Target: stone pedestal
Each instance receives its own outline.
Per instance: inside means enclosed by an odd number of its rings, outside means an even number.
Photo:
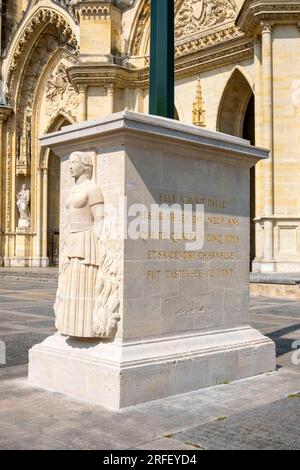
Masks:
[[[14,267],[28,267],[31,265],[30,254],[30,228],[25,226],[19,226],[16,231],[15,255],[15,256],[11,258],[5,259],[5,266]]]
[[[18,223],[17,232],[22,233],[30,232],[30,220],[28,219],[22,219],[20,218]]]
[[[35,385],[95,402],[116,410],[124,407],[270,371],[275,368],[275,350],[273,342],[249,326],[249,224],[250,168],[259,160],[268,157],[268,152],[251,146],[244,140],[166,119],[127,112],[122,112],[103,119],[66,127],[57,133],[47,135],[41,139],[42,146],[50,147],[61,159],[61,196],[63,201],[71,181],[68,171],[68,155],[74,151],[96,151],[95,180],[102,190],[106,209],[111,208],[106,217],[114,219],[110,236],[110,247],[121,258],[121,273],[119,290],[121,319],[113,340],[80,341],[57,334],[30,349],[29,380]],[[193,231],[191,226],[181,237],[172,224],[169,238],[167,233],[169,224],[160,225],[155,234],[149,223],[156,217],[149,213],[152,204],[176,204],[172,212],[164,211],[160,223],[183,220],[185,214],[179,213],[184,204],[192,204],[192,221],[204,220],[204,246],[191,245]],[[125,222],[116,215],[123,204],[126,195],[129,217]],[[66,229],[63,203],[60,234]],[[143,204],[137,214],[132,208],[133,204]],[[128,238],[117,237],[120,227]],[[135,220],[135,240],[130,235]],[[60,252],[61,260],[65,256],[62,245]],[[198,212],[198,208],[203,206],[204,213]]]

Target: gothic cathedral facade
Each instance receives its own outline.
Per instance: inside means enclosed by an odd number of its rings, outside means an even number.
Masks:
[[[39,147],[39,137],[68,125],[88,119],[95,119],[124,109],[144,113],[148,113],[149,66],[150,0],[1,0],[0,204],[0,266],[42,266],[57,265],[59,248],[60,178],[60,163],[56,155]],[[251,216],[252,222],[250,254],[252,270],[263,272],[295,272],[300,270],[300,0],[175,0],[175,96],[176,118],[184,122],[248,139],[251,143],[270,150],[270,159],[258,164],[251,176]]]

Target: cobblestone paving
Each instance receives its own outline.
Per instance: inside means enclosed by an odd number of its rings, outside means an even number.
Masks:
[[[40,342],[55,331],[54,322],[53,306],[57,283],[56,276],[46,279],[41,276],[40,280],[37,275],[33,278],[28,278],[8,277],[2,278],[0,269],[0,340],[4,341],[6,345],[6,365],[0,365],[0,368],[9,367],[25,364],[28,362],[28,350],[35,344]]]
[[[291,349],[295,340],[300,340],[300,302],[289,300],[258,297],[251,299],[251,324],[276,341],[278,370],[272,373],[210,388],[129,408],[118,413],[56,393],[52,393],[30,386],[26,381],[28,349],[55,331],[53,309],[56,287],[56,275],[27,276],[3,276],[0,269],[0,339],[6,343],[7,353],[7,363],[0,366],[0,449],[138,449],[157,450],[246,449],[300,449],[300,367],[291,363]]]

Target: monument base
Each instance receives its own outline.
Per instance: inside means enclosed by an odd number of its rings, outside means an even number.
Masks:
[[[97,342],[76,340],[56,334],[47,338],[44,342],[33,347],[29,353],[29,382],[34,385],[96,403],[114,410],[179,394],[275,370],[275,347],[273,342],[251,327],[241,327],[228,330],[216,331],[195,334],[154,338],[148,339],[142,342],[131,342],[125,343],[103,341]]]

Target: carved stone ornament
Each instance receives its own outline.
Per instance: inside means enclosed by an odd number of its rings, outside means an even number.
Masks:
[[[16,164],[16,171],[17,175],[30,175],[31,157],[31,129],[32,111],[30,103],[25,110],[24,115],[23,121],[22,132],[19,143],[19,149],[18,156]]]
[[[119,308],[120,304],[119,295],[119,273],[121,262],[113,251],[109,250],[107,239],[108,229],[103,229],[104,223],[104,201],[102,192],[99,186],[91,181],[93,169],[93,155],[88,152],[73,152],[70,156],[69,164],[71,176],[75,178],[75,183],[67,194],[64,202],[68,217],[68,223],[62,234],[63,239],[61,241],[64,252],[62,259],[55,308],[57,329],[63,335],[80,338],[107,338],[113,336],[119,318]]]
[[[7,97],[10,101],[13,84],[15,80],[19,80],[19,77],[17,73],[17,68],[21,58],[23,51],[27,46],[33,33],[37,31],[38,28],[45,31],[45,25],[55,25],[55,32],[59,31],[61,37],[60,41],[62,46],[67,47],[72,51],[78,51],[78,45],[76,37],[71,26],[61,14],[51,9],[40,8],[30,20],[24,29],[13,51],[13,58],[9,67],[7,81]]]
[[[72,121],[76,121],[77,111],[79,104],[79,98],[74,88],[70,83],[67,74],[67,67],[73,64],[72,59],[70,58],[58,64],[58,65],[46,82],[46,113],[50,118],[56,115],[60,112],[72,116]]]
[[[75,22],[77,22],[76,13],[75,9],[76,9],[77,0],[51,0],[66,10],[71,16]]]
[[[237,8],[234,0],[175,0],[175,40],[176,38],[175,50],[176,58],[217,44],[242,35],[238,28],[234,26],[233,22],[237,15]],[[145,32],[148,31],[148,23],[150,19],[150,1],[146,0],[140,12],[135,31],[130,54],[136,56],[143,54],[147,54],[146,50],[140,50]],[[223,23],[226,26],[222,27]]]
[[[184,0],[184,1],[176,17],[175,26],[175,34],[177,39],[192,35],[206,29],[223,23],[229,20],[233,20],[237,13],[236,5],[233,0]]]
[[[199,77],[197,81],[196,92],[196,98],[193,104],[192,115],[192,123],[200,127],[205,127],[205,114],[204,103],[202,95],[201,84],[200,79]]]

